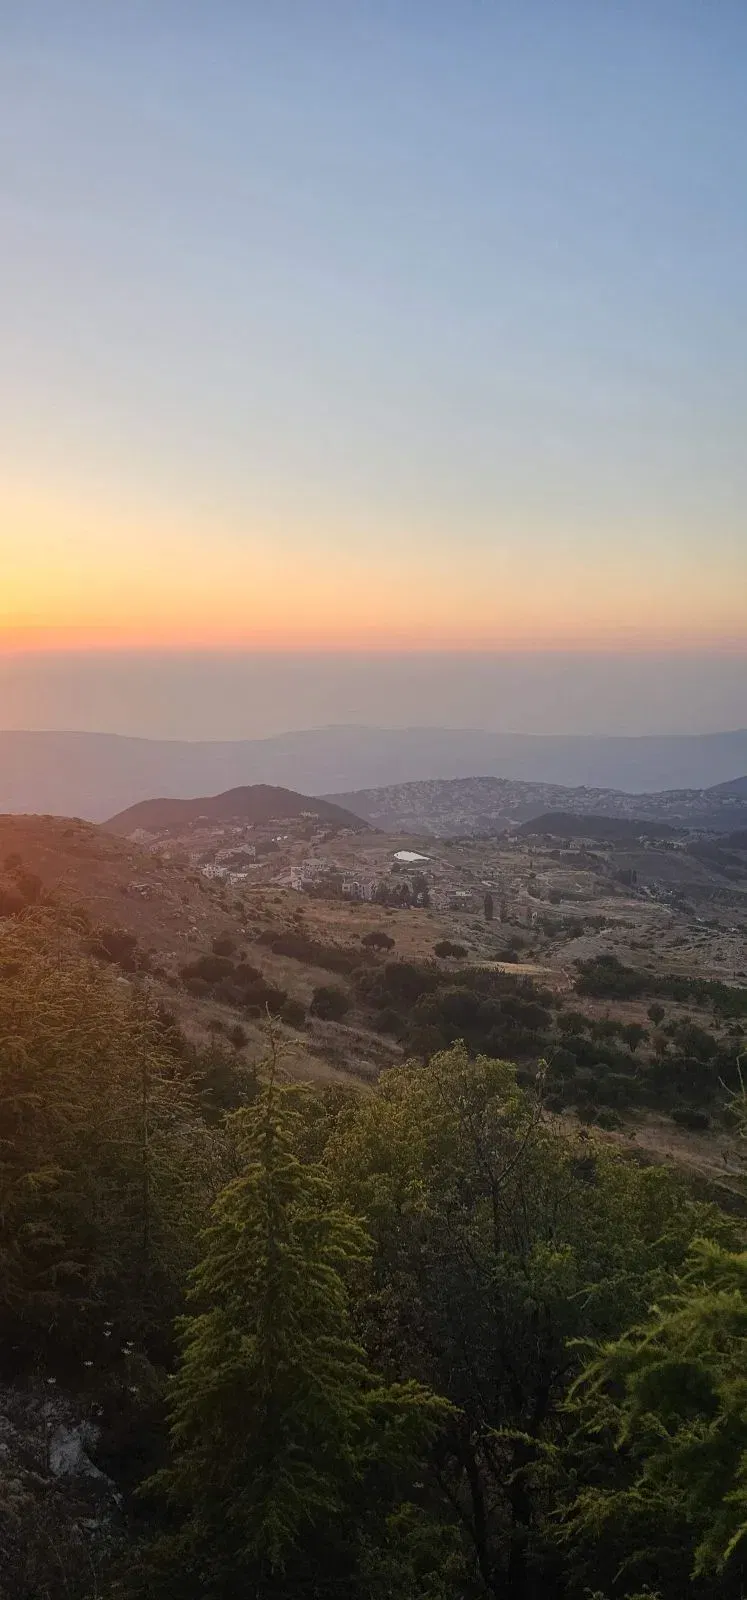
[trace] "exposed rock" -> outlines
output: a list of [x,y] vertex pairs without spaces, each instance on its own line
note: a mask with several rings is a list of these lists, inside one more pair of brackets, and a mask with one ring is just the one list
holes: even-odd
[[0,1397],[0,1600],[36,1600],[39,1595],[54,1597],[89,1591],[87,1586],[106,1570],[111,1552],[117,1543],[121,1499],[112,1480],[96,1466],[92,1456],[100,1433],[94,1421],[82,1419],[74,1398],[55,1392],[52,1398],[37,1387],[29,1391],[3,1386]]
[[114,1493],[114,1486],[110,1479],[98,1468],[87,1453],[88,1449],[94,1448],[98,1438],[99,1431],[94,1424],[85,1421],[71,1428],[61,1423],[56,1426],[49,1439],[48,1448],[48,1460],[49,1470],[53,1477],[82,1476],[98,1480]]

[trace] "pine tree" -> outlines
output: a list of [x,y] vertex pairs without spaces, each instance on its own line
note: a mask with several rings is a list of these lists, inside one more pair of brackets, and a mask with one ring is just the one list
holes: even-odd
[[80,1359],[99,1338],[104,1319],[115,1323],[119,1334],[142,1341],[166,1338],[181,1300],[181,1287],[191,1261],[200,1203],[200,1132],[189,1087],[177,1073],[144,1001],[121,989],[113,976],[75,954],[75,932],[59,911],[39,913],[3,932],[0,972],[0,1338],[17,1363],[33,1369],[40,1363]]
[[341,1560],[337,1594],[354,1540],[341,1534],[346,1512],[368,1467],[396,1470],[416,1449],[447,1408],[415,1383],[386,1388],[369,1371],[364,1352],[351,1335],[348,1276],[365,1262],[371,1245],[361,1222],[333,1200],[328,1179],[319,1164],[304,1165],[297,1155],[298,1091],[276,1083],[273,1077],[254,1105],[236,1114],[247,1168],[218,1198],[190,1290],[191,1312],[181,1322],[181,1363],[170,1387],[171,1461],[149,1485],[168,1500],[179,1523],[178,1533],[158,1541],[154,1554],[156,1572],[149,1592],[228,1598],[292,1593],[299,1587],[322,1593],[311,1574]]
[[632,1571],[646,1565],[658,1544],[661,1570],[674,1562],[672,1551],[682,1552],[695,1580],[718,1577],[719,1594],[743,1594],[747,1571],[747,1380],[744,1369],[747,1346],[747,1253],[735,1253],[704,1239],[695,1245],[678,1289],[652,1310],[647,1320],[599,1349],[576,1387],[575,1402],[590,1439],[618,1445],[619,1475],[607,1486],[587,1487],[576,1497],[569,1520],[569,1534],[578,1541],[607,1542]]
[[[687,1206],[680,1186],[662,1169],[641,1169],[602,1146],[555,1127],[545,1118],[540,1101],[519,1088],[514,1066],[482,1057],[472,1058],[462,1043],[446,1051],[396,1066],[382,1075],[376,1093],[360,1098],[338,1117],[327,1144],[326,1159],[341,1196],[369,1218],[374,1239],[373,1288],[366,1301],[370,1338],[394,1372],[414,1373],[452,1401],[456,1411],[423,1473],[432,1512],[456,1508],[464,1539],[463,1577],[453,1594],[500,1594],[502,1600],[564,1594],[551,1534],[562,1497],[556,1480],[576,1471],[575,1455],[565,1450],[567,1388],[582,1361],[579,1340],[611,1338],[671,1286],[698,1219],[702,1228],[710,1214]],[[416,1519],[396,1519],[412,1542],[371,1563],[390,1600],[401,1600],[391,1572],[412,1574],[408,1600],[415,1600],[424,1575],[423,1546],[436,1546],[432,1534],[420,1541]],[[595,1567],[569,1594],[580,1597],[607,1577]],[[626,1591],[609,1584],[610,1600]]]

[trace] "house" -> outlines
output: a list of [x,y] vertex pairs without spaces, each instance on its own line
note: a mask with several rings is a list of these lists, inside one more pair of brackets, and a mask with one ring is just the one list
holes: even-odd
[[369,902],[375,897],[376,879],[364,879],[352,876],[343,877],[341,889],[343,897],[352,901],[361,902]]
[[324,858],[311,858],[291,868],[291,887],[300,892],[312,892],[328,886],[340,888],[344,874],[342,869],[335,863]]

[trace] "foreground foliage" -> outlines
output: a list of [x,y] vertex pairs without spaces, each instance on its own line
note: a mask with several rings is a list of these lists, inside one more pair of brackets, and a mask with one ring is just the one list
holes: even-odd
[[613,1440],[620,1471],[606,1474],[609,1481],[583,1488],[572,1505],[567,1532],[584,1544],[602,1542],[629,1569],[682,1569],[682,1581],[718,1582],[720,1593],[742,1595],[747,1575],[747,1366],[747,1256],[702,1239],[693,1246],[676,1289],[642,1322],[598,1350],[574,1393],[574,1405],[591,1440]]
[[193,1256],[205,1162],[210,1163],[190,1084],[163,1043],[163,1033],[145,1000],[133,1001],[128,986],[99,968],[68,953],[64,929],[41,918],[4,931],[0,955],[0,1333],[7,1360],[27,1369],[50,1360],[55,1370],[100,1352],[104,1326],[114,1327],[123,1338],[170,1343],[170,1324],[180,1303],[184,1276]]
[[[236,1074],[222,1056],[198,1059],[168,1018],[149,1007],[146,980],[75,956],[60,919],[41,906],[0,931],[0,1425],[8,1448],[0,1458],[1,1600],[79,1600],[147,1595],[156,1600],[294,1600],[629,1600],[643,1592],[667,1600],[741,1600],[745,1589],[747,1272],[741,1230],[661,1168],[643,1168],[546,1114],[543,1082],[462,1042],[389,1071],[371,1094],[301,1091],[282,1082],[274,1042],[257,1080]],[[90,1449],[124,1499],[116,1518],[97,1528],[94,1565],[79,1488],[50,1473],[48,1384],[69,1418],[95,1419]],[[33,1415],[39,1433],[28,1461],[15,1460],[8,1416]]]
[[[414,1381],[388,1386],[374,1376],[351,1328],[348,1276],[369,1257],[370,1241],[361,1223],[333,1199],[327,1174],[316,1164],[303,1165],[295,1150],[295,1092],[271,1082],[254,1106],[238,1115],[240,1144],[246,1170],[220,1196],[204,1239],[204,1256],[193,1277],[189,1300],[194,1309],[181,1323],[182,1358],[170,1387],[171,1461],[148,1486],[181,1514],[177,1532],[158,1541],[151,1557],[148,1592],[225,1596],[288,1591],[288,1585],[328,1592],[352,1575],[364,1530],[384,1518],[401,1477],[405,1478],[449,1408]],[[373,1514],[360,1488],[375,1473],[377,1481]]]
[[430,1465],[431,1489],[443,1510],[449,1506],[462,1534],[470,1581],[486,1592],[515,1596],[562,1592],[562,1574],[552,1519],[554,1465],[569,1432],[563,1402],[584,1358],[574,1341],[618,1331],[671,1282],[694,1231],[708,1219],[662,1169],[643,1170],[611,1156],[584,1139],[560,1135],[543,1117],[539,1103],[518,1090],[512,1067],[483,1057],[473,1061],[461,1045],[432,1059],[427,1069],[412,1063],[384,1075],[379,1092],[341,1119],[327,1153],[338,1183],[370,1220],[376,1242],[375,1283],[364,1309],[366,1338],[390,1372],[414,1374],[451,1400],[456,1409]]

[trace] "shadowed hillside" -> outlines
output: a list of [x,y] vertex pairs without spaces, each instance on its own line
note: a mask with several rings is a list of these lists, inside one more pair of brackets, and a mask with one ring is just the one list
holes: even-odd
[[285,818],[312,817],[339,827],[350,827],[359,831],[369,826],[361,818],[328,801],[312,798],[285,788],[262,785],[235,788],[214,796],[192,799],[160,798],[141,802],[112,817],[105,825],[108,831],[127,836],[137,830],[182,828],[199,819],[214,821],[228,821],[235,819],[244,823],[260,824]]

